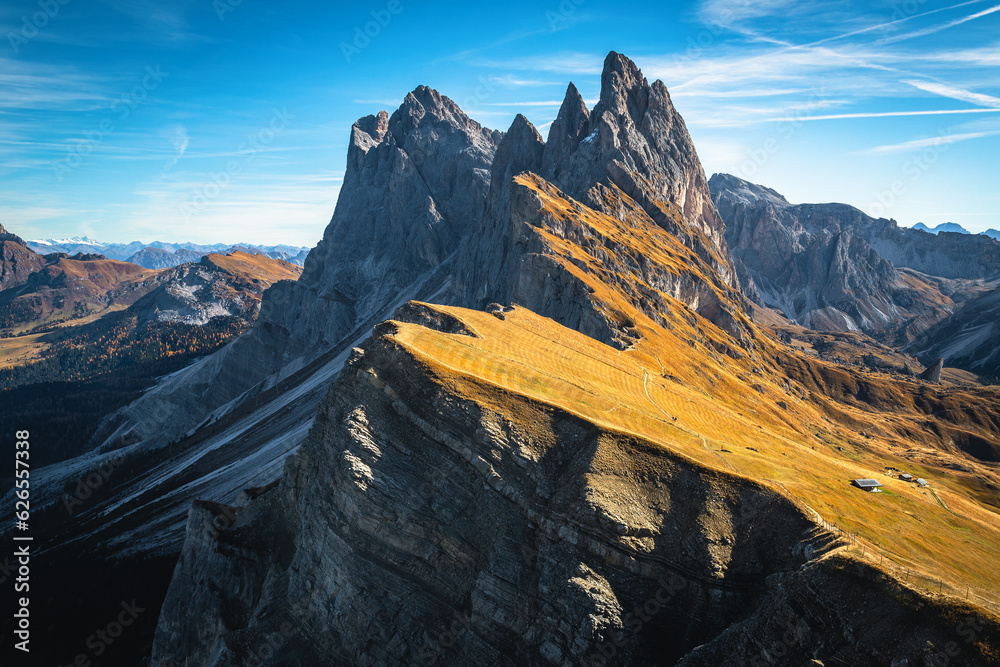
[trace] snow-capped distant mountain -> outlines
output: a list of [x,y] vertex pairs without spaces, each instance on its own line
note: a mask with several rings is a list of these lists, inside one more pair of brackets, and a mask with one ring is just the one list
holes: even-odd
[[981,233],[990,237],[1000,241],[1000,230],[993,229],[989,229]]
[[[194,261],[203,256],[213,253],[229,253],[236,249],[252,254],[263,254],[275,259],[280,259],[302,266],[310,248],[286,245],[265,246],[241,243],[235,244],[218,243],[214,244],[180,243],[157,241],[146,243],[135,241],[128,243],[104,243],[84,236],[55,239],[39,239],[27,241],[27,246],[39,254],[62,253],[73,255],[79,252],[103,254],[110,259],[132,262],[148,268],[163,268],[167,266],[174,266],[187,261]],[[164,261],[164,252],[170,256],[170,261]],[[162,252],[143,252],[149,249]]]
[[29,245],[47,246],[46,247],[69,245],[72,246],[84,245],[91,246],[101,246],[105,245],[86,236],[82,237],[73,237],[61,239],[29,240]]

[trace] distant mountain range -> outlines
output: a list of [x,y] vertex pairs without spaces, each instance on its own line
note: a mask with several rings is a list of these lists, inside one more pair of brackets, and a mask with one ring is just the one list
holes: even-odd
[[58,239],[39,239],[27,241],[26,246],[40,254],[65,253],[72,255],[81,252],[87,254],[101,254],[109,259],[130,262],[149,269],[167,268],[198,260],[202,257],[214,253],[227,253],[239,251],[249,254],[261,254],[302,266],[310,248],[285,245],[268,246],[248,244],[215,244],[175,243],[156,241],[147,244],[140,241],[125,243],[104,243],[84,236]]
[[[984,236],[913,231],[841,204],[791,204],[775,191],[727,176],[708,177],[664,83],[649,82],[631,59],[611,51],[603,64],[599,101],[591,107],[571,83],[546,139],[520,114],[505,132],[483,127],[439,91],[419,85],[394,110],[360,118],[351,128],[343,180],[333,217],[297,281],[282,279],[294,268],[259,255],[215,257],[160,272],[106,259],[46,255],[66,267],[37,291],[72,290],[88,262],[170,277],[47,356],[58,377],[94,381],[68,400],[37,380],[0,395],[0,423],[31,430],[32,540],[46,567],[30,593],[40,625],[35,664],[66,664],[126,599],[145,608],[102,664],[191,665],[650,665],[917,665],[955,641],[956,618],[976,617],[975,641],[961,643],[961,664],[994,665],[1000,641],[997,610],[1000,488],[1000,391],[950,367],[939,381],[919,379],[916,360],[895,348],[978,305],[918,349],[968,338],[959,348],[984,365],[996,302],[987,297],[1000,263],[1000,243]],[[84,414],[71,425],[76,447],[45,428],[68,407]],[[12,286],[32,257],[10,249]],[[885,492],[874,496],[856,487],[876,475]],[[12,465],[6,494],[7,507],[15,503]],[[904,468],[931,488],[897,478]],[[30,281],[1,291],[27,295]]]
[[887,344],[902,346],[928,364],[943,356],[947,364],[988,376],[1000,375],[1000,328],[995,325],[1000,308],[1000,243],[982,235],[970,234],[954,223],[944,223],[933,229],[899,227],[894,221],[874,218],[847,204],[792,204],[774,190],[725,174],[716,174],[709,180],[715,203],[726,225],[726,239],[748,298],[778,311],[801,326],[820,331],[863,332]]
[[[910,229],[928,232],[928,233],[937,234],[941,232],[948,232],[964,234],[972,234],[959,224],[950,222],[941,223],[934,227],[930,227],[920,221]],[[1000,230],[993,229],[989,229],[979,234],[1000,240]]]

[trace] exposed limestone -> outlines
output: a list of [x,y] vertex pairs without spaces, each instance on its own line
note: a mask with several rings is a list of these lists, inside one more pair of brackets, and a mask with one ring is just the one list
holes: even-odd
[[944,358],[939,358],[936,362],[931,365],[919,375],[920,379],[929,382],[940,382],[941,374],[944,364]]
[[[807,557],[795,544],[811,524],[795,507],[765,487],[720,476],[631,439],[600,432],[577,418],[523,402],[502,415],[436,385],[393,340],[393,325],[388,323],[353,361],[330,392],[301,454],[288,460],[280,487],[246,505],[234,527],[212,532],[205,509],[192,510],[189,533],[159,625],[152,664],[239,665],[257,640],[296,604],[311,609],[294,642],[263,663],[271,666],[302,658],[302,646],[309,646],[318,664],[403,664],[435,661],[456,665],[588,664],[612,651],[615,665],[652,658],[669,662],[719,633],[761,594],[767,575],[796,569]],[[636,611],[655,598],[652,620],[636,633]],[[635,466],[658,471],[645,479],[624,472]]]
[[908,262],[881,255],[889,242],[910,245],[912,235],[920,234],[933,242],[934,236],[897,228],[891,221],[872,219],[855,208],[841,204],[791,204],[775,191],[725,174],[715,174],[710,182],[714,200],[726,222],[726,236],[738,271],[751,299],[776,309],[803,326],[817,330],[840,331],[862,331],[891,344],[906,344],[952,313],[956,303],[980,289],[968,279],[980,277],[976,262],[989,260],[989,254],[980,258],[971,247],[993,242],[986,238],[968,243],[973,262],[961,279],[947,279],[954,274],[949,260],[932,260],[942,249],[924,248],[928,261]]

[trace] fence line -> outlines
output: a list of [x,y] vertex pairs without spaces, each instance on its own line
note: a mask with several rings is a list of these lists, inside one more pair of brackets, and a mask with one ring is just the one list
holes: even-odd
[[[848,541],[846,550],[866,561],[870,561],[891,572],[897,580],[915,588],[922,588],[932,593],[948,594],[961,599],[971,601],[1000,612],[1000,602],[996,592],[967,585],[963,588],[958,588],[942,580],[905,565],[899,563],[884,554],[879,545],[859,539],[858,535],[820,516],[819,520],[822,526],[831,532],[841,535]],[[993,597],[983,596],[981,592],[993,593]]]

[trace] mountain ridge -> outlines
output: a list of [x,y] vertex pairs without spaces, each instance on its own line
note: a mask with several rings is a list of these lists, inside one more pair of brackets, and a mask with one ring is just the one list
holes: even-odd
[[[994,605],[996,575],[986,556],[1000,548],[1000,530],[987,507],[996,505],[1000,435],[992,389],[933,385],[811,357],[750,318],[723,226],[692,142],[661,81],[649,84],[630,60],[611,51],[602,74],[601,102],[589,111],[571,84],[547,144],[523,116],[504,133],[481,127],[442,94],[420,85],[395,112],[363,117],[352,127],[344,184],[333,217],[297,282],[280,281],[264,293],[260,317],[248,334],[177,373],[104,422],[87,455],[37,472],[39,503],[92,465],[121,456],[131,474],[115,478],[60,530],[51,558],[93,553],[138,571],[145,558],[179,556],[156,629],[151,663],[245,664],[296,608],[309,611],[265,664],[391,664],[413,660],[466,664],[565,664],[611,657],[614,663],[676,661],[729,653],[738,661],[752,660],[761,647],[739,629],[752,624],[764,638],[781,634],[775,610],[798,610],[817,639],[780,657],[789,667],[814,659],[913,661],[954,634],[950,618]],[[940,589],[975,581],[973,603],[919,593],[857,552],[822,519],[830,516],[890,555],[938,576]],[[886,478],[887,493],[871,497],[847,483],[903,466],[932,480],[954,513],[913,485]],[[656,595],[658,615],[634,632],[627,610],[644,604]],[[985,646],[968,649],[983,657],[1000,634],[1000,620],[984,620]],[[939,537],[970,536],[961,550]],[[442,642],[440,624],[461,626]],[[920,625],[899,625],[919,612]]]
[[177,243],[158,241],[147,243],[136,241],[125,243],[105,243],[85,236],[60,239],[42,239],[30,240],[21,244],[41,254],[60,253],[75,254],[79,252],[103,254],[110,259],[132,262],[149,269],[169,268],[190,261],[196,261],[207,254],[238,250],[249,253],[261,253],[273,258],[292,262],[301,266],[309,249],[305,247],[282,245],[258,245],[241,243],[233,244],[217,243],[211,244]]
[[1000,244],[986,237],[943,232],[937,236],[896,226],[893,221],[870,218],[854,207],[842,204],[792,204],[774,190],[724,174],[712,176],[713,196],[727,223],[726,234],[749,296],[814,330],[861,331],[894,345],[908,345],[929,328],[950,317],[961,303],[975,296],[1000,270]]

